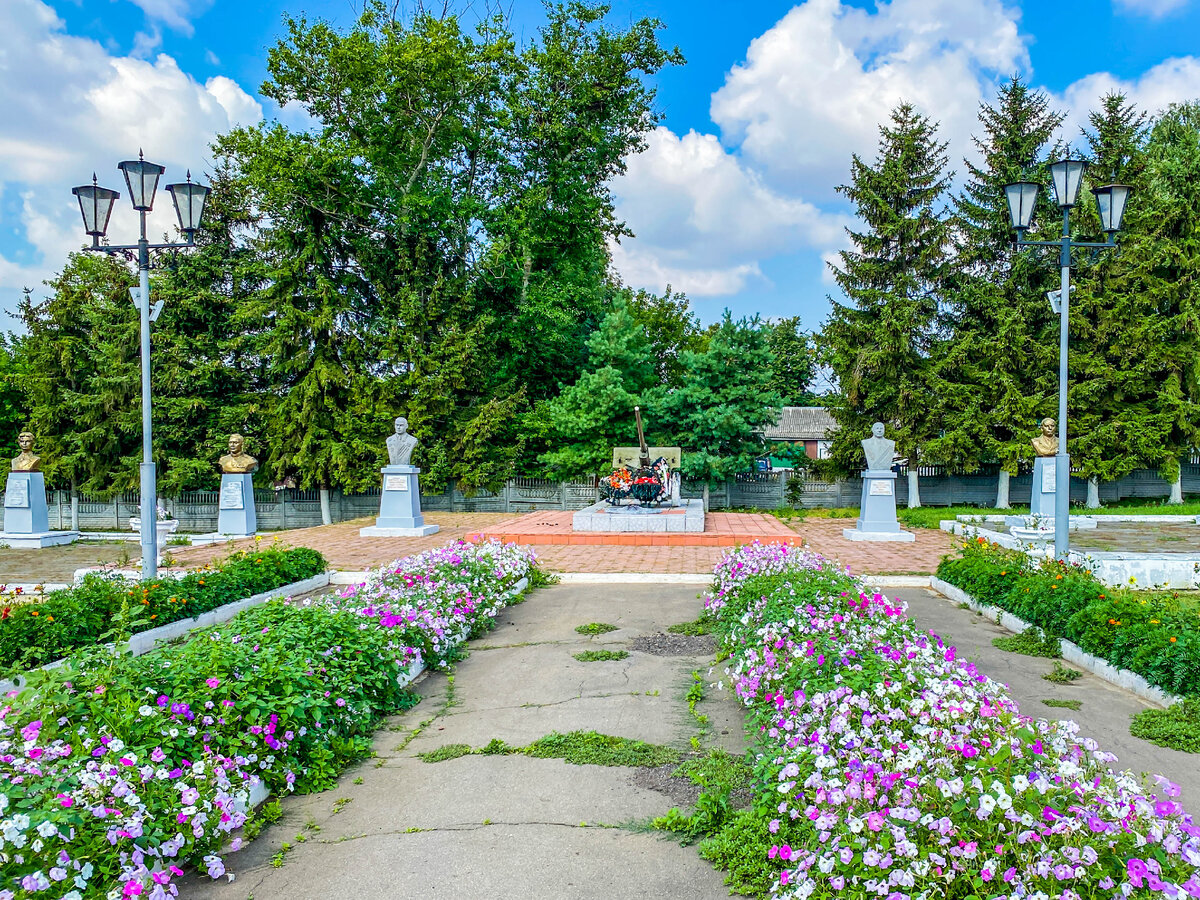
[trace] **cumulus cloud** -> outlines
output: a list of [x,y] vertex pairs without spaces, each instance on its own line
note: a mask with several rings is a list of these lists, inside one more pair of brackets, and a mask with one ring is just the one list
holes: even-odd
[[[33,250],[37,263],[19,265],[0,255],[0,306],[12,309],[22,286],[35,287],[63,264],[66,254],[84,243],[77,207],[69,187],[87,182],[95,169],[102,184],[126,192],[115,164],[144,150],[147,158],[167,166],[166,180],[181,178],[188,167],[200,176],[208,158],[208,146],[215,135],[237,124],[253,124],[262,118],[262,106],[230,79],[220,75],[201,83],[183,71],[174,59],[161,53],[152,60],[112,55],[97,42],[68,34],[52,8],[40,0],[7,0],[0,5],[0,108],[6,109],[5,134],[0,140],[0,190],[22,197],[21,234]],[[136,236],[136,217],[123,196],[114,213],[109,232],[116,242]],[[150,226],[156,235],[172,231],[174,220],[168,197],[161,191]]]
[[1018,13],[996,0],[892,0],[869,12],[832,0],[806,0],[749,45],[745,61],[733,67],[711,101],[711,114],[722,136],[692,132],[680,137],[663,127],[650,136],[647,152],[630,161],[628,173],[614,184],[619,214],[637,235],[614,251],[614,263],[627,282],[656,290],[668,284],[697,296],[728,295],[763,277],[760,263],[777,255],[815,250],[828,260],[845,244],[844,228],[850,219],[833,188],[847,180],[851,153],[873,157],[880,125],[895,105],[905,99],[942,123],[942,137],[952,142],[952,155],[966,150],[981,100],[990,97],[1000,79],[1029,67],[1026,39],[1018,32]]
[[712,99],[711,111],[726,143],[738,145],[743,154],[760,166],[773,184],[806,188],[812,197],[830,198],[833,188],[847,178],[851,153],[872,153],[878,137],[878,126],[901,100],[909,101],[942,124],[942,135],[956,146],[966,146],[981,100],[992,93],[998,78],[1030,68],[1026,40],[1018,31],[1018,12],[995,0],[893,0],[872,11],[850,7],[835,0],[810,0],[796,7],[750,45],[745,62],[734,67]]
[[1078,144],[1081,131],[1086,125],[1089,112],[1098,109],[1102,97],[1110,93],[1122,93],[1140,109],[1152,114],[1167,107],[1171,104],[1200,98],[1200,58],[1188,56],[1165,60],[1134,79],[1121,79],[1107,72],[1090,74],[1072,84],[1060,94],[1052,96],[1054,105],[1068,114],[1063,126],[1063,135],[1070,142]]
[[160,22],[172,29],[189,36],[195,31],[190,21],[206,9],[211,4],[211,0],[129,0],[143,11],[148,19],[154,22]]

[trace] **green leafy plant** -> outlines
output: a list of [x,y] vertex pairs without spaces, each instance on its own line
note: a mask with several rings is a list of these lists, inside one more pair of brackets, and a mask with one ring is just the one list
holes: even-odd
[[1036,627],[1031,627],[1020,634],[1006,637],[995,638],[992,642],[995,647],[1002,650],[1029,656],[1047,658],[1057,658],[1061,656],[1061,648],[1059,640],[1046,634]]
[[1200,753],[1200,699],[1190,698],[1174,704],[1166,710],[1149,709],[1137,714],[1131,722],[1130,733],[1134,736],[1151,742],[1159,746],[1190,753]]
[[694,621],[675,624],[668,627],[666,632],[691,636],[703,636],[713,634],[714,622],[710,617],[703,615]]
[[678,763],[680,756],[679,751],[667,746],[648,743],[638,740],[598,733],[594,731],[576,731],[567,733],[554,732],[523,747],[515,747],[495,738],[478,751],[465,744],[450,744],[419,756],[426,762],[439,762],[474,753],[485,755],[501,755],[522,754],[536,758],[558,758],[575,765],[650,767]]
[[1062,685],[1068,685],[1082,677],[1083,673],[1077,670],[1066,667],[1056,660],[1052,671],[1043,675],[1043,679],[1055,684]]
[[577,633],[592,636],[608,633],[618,630],[620,626],[604,623],[594,623],[596,622],[578,626],[574,629]]
[[607,650],[590,650],[572,654],[575,659],[582,662],[613,661],[626,659],[629,655],[627,651],[621,650],[617,651]]
[[448,744],[431,751],[420,753],[417,757],[428,763],[436,763],[458,758],[473,753],[471,746],[467,744]]
[[1064,708],[1076,711],[1081,710],[1082,702],[1078,700],[1066,699],[1043,699],[1042,702],[1045,706],[1053,708]]
[[[67,656],[75,649],[106,640],[112,640],[199,615],[222,606],[322,573],[328,567],[321,554],[308,548],[282,548],[273,546],[234,553],[216,568],[193,571],[181,578],[167,577],[149,581],[135,581],[98,574],[88,575],[79,586],[50,593],[39,601],[4,606],[0,614],[0,670],[18,671],[39,666]],[[111,635],[113,622],[125,623],[119,635]]]

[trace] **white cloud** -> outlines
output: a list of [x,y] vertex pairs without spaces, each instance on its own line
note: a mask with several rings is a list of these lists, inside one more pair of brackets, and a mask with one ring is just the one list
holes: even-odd
[[210,6],[211,0],[131,0],[129,1],[141,9],[151,22],[160,22],[190,37],[194,31],[191,20]]
[[1115,0],[1115,6],[1119,9],[1132,14],[1143,15],[1153,18],[1160,18],[1186,5],[1189,0]]
[[1067,114],[1062,131],[1063,136],[1077,147],[1080,143],[1080,130],[1086,126],[1088,113],[1099,108],[1101,98],[1110,93],[1122,93],[1140,109],[1152,115],[1174,103],[1200,99],[1200,58],[1189,56],[1165,60],[1134,79],[1120,79],[1107,72],[1090,74],[1073,83],[1061,94],[1053,96],[1052,104]]
[[715,136],[691,132],[680,137],[662,126],[649,135],[647,151],[629,160],[627,173],[613,184],[619,215],[636,235],[614,248],[614,262],[625,281],[636,286],[661,291],[667,284],[699,297],[737,293],[752,279],[763,277],[757,260],[806,248],[823,248],[840,240],[846,218],[825,212],[801,199],[774,192],[755,173],[723,149]]
[[[5,135],[0,138],[0,190],[22,197],[21,224],[24,238],[35,251],[35,263],[20,266],[0,255],[0,306],[12,309],[22,286],[40,287],[40,282],[62,266],[67,253],[85,243],[71,186],[87,182],[96,170],[101,184],[126,192],[115,164],[144,150],[147,158],[167,166],[166,181],[181,178],[187,168],[202,177],[213,136],[237,124],[253,124],[262,118],[262,107],[233,81],[219,75],[202,84],[181,70],[174,59],[162,53],[152,60],[112,55],[95,41],[66,34],[64,24],[42,0],[5,0],[0,3],[0,108],[5,110]],[[136,238],[136,215],[123,197],[115,209],[109,233],[115,243]],[[155,236],[172,231],[175,222],[168,196],[161,189],[150,226]]]
[[845,6],[837,0],[810,0],[793,8],[776,25],[751,43],[745,62],[733,68],[712,100],[712,116],[727,143],[737,143],[745,156],[760,165],[772,184],[803,187],[812,198],[830,198],[834,186],[847,180],[851,153],[873,154],[879,126],[898,102],[905,99],[942,124],[941,133],[956,148],[966,148],[981,99],[991,95],[998,79],[1030,68],[1025,38],[1018,32],[1018,12],[995,0],[896,0],[880,4],[875,12]]

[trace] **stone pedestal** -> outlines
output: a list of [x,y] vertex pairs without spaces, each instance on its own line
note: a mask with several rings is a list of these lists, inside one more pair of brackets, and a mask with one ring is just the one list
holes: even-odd
[[679,500],[678,505],[658,506],[643,506],[635,504],[615,506],[605,501],[601,501],[574,513],[572,519],[573,532],[668,533],[704,533],[705,515],[702,501],[698,499]]
[[72,531],[50,531],[48,525],[48,512],[43,474],[39,472],[10,472],[7,479],[4,506],[4,529],[0,536],[0,541],[13,548],[36,549],[70,543],[79,538],[79,533]]
[[856,528],[843,530],[843,536],[851,541],[915,542],[915,535],[901,530],[896,515],[895,487],[896,473],[890,470],[868,470],[863,473],[860,513]]
[[392,537],[405,536],[426,536],[440,531],[439,525],[425,525],[420,506],[419,477],[420,468],[409,465],[389,465],[382,468],[382,485],[380,513],[375,525],[360,529],[360,536]]
[[257,530],[257,522],[253,488],[252,473],[226,473],[222,475],[219,499],[219,509],[217,534],[223,537],[240,538],[254,536]]
[[1056,457],[1036,457],[1031,488],[1031,514],[1027,516],[1006,516],[1004,521],[1014,535],[1026,539],[1047,539],[1053,537],[1055,526],[1056,482]]

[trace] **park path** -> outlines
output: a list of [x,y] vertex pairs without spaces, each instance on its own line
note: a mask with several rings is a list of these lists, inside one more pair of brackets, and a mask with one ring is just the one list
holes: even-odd
[[[180,895],[208,900],[320,900],[339,897],[406,898],[458,897],[463,898],[725,898],[722,878],[691,849],[652,834],[614,827],[644,820],[686,803],[678,794],[687,788],[661,770],[572,765],[558,759],[473,755],[426,764],[417,755],[453,743],[480,748],[496,737],[519,747],[555,731],[588,730],[687,749],[698,727],[683,697],[697,668],[707,673],[713,652],[693,648],[693,655],[666,656],[632,650],[625,660],[584,663],[571,655],[586,649],[626,649],[630,640],[697,617],[703,608],[695,586],[570,584],[535,591],[526,602],[503,611],[493,632],[471,644],[470,656],[456,667],[453,680],[435,672],[421,682],[422,703],[386,724],[375,741],[376,757],[348,770],[333,790],[283,801],[283,817],[244,850],[226,859],[237,880],[213,882],[193,876]],[[710,692],[701,707],[711,718],[707,741],[739,753],[743,747],[742,713],[726,693]],[[576,626],[593,622],[612,623],[618,630],[593,638],[575,633]]]

